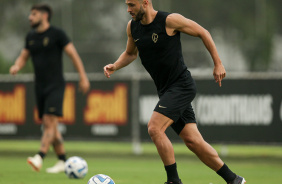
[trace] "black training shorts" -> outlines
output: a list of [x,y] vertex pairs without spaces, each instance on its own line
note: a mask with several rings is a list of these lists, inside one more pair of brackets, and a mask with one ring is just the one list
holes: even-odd
[[196,120],[194,112],[191,103],[194,98],[196,94],[196,86],[194,81],[189,71],[188,71],[181,75],[179,79],[168,88],[163,94],[159,94],[160,99],[155,108],[154,111],[158,112],[173,120],[174,122],[171,126],[175,132],[179,135],[182,130],[187,123],[196,123]]
[[42,119],[43,115],[46,114],[50,114],[58,116],[62,116],[63,115],[62,111],[63,101],[64,96],[65,84],[63,83],[60,84],[52,85],[46,87],[39,84],[36,84],[35,90],[36,92],[36,99],[39,116],[40,119]]

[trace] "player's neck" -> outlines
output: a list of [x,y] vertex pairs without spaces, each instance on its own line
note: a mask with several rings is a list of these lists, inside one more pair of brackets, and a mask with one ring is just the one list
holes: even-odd
[[45,22],[47,23],[43,23],[39,25],[36,29],[36,32],[39,33],[45,32],[48,28],[49,30],[50,24],[49,22]]
[[145,14],[142,20],[141,21],[142,24],[145,25],[149,24],[153,22],[157,14],[157,11],[152,8],[148,10]]

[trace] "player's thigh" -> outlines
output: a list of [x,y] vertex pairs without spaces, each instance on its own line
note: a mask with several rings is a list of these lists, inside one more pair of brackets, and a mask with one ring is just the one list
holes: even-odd
[[182,139],[183,141],[187,143],[191,143],[202,142],[203,140],[203,138],[200,132],[199,131],[196,123],[189,123],[187,124],[186,124],[182,131],[181,131],[179,135]]
[[158,112],[154,111],[153,112],[153,113],[148,124],[148,131],[150,135],[161,131],[161,132],[165,132],[165,131],[173,122],[173,120]]
[[44,114],[42,120],[43,118],[43,122],[44,128],[52,128],[54,131],[55,133],[58,123],[58,117],[56,115],[50,114]]
[[61,116],[63,115],[63,109],[64,91],[64,87],[63,85],[56,88],[49,92],[46,98],[45,103],[45,109],[44,114],[50,115]]
[[186,125],[186,124],[190,124],[191,123],[196,124],[196,120],[194,111],[192,107],[191,103],[187,105],[187,107],[181,115],[179,119],[172,124],[171,126],[175,132],[179,135],[182,130],[183,130]]

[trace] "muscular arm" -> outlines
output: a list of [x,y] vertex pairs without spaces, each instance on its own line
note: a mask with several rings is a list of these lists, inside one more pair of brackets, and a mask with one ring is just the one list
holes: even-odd
[[114,64],[110,64],[105,66],[104,68],[104,72],[105,76],[109,78],[111,74],[115,73],[113,72],[120,69],[126,66],[136,59],[138,54],[138,51],[131,34],[131,21],[130,21],[127,26],[127,35],[128,37],[126,49],[120,56]]
[[82,61],[73,44],[72,43],[68,43],[64,48],[64,50],[71,59],[73,63],[79,74],[80,78],[80,84],[79,82],[80,90],[84,93],[85,93],[89,90],[90,86],[90,84],[85,71]]
[[30,54],[29,51],[29,49],[28,51],[25,47],[24,50],[23,48],[19,56],[16,60],[14,65],[11,66],[10,71],[9,69],[10,74],[14,75],[17,74],[18,71],[22,69],[25,65],[28,59]]
[[221,87],[221,80],[225,77],[226,73],[226,72],[218,54],[215,44],[209,32],[201,26],[195,22],[186,18],[179,14],[170,14],[167,18],[166,24],[167,28],[167,33],[173,35],[177,31],[185,33],[189,35],[201,38],[205,46],[209,52],[213,60],[214,64],[214,70],[213,74],[215,79],[219,84]]

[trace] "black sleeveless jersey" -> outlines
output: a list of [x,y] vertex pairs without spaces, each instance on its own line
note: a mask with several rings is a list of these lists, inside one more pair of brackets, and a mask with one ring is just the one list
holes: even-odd
[[131,22],[131,33],[133,37],[135,43],[138,49],[141,60],[143,65],[153,79],[159,93],[165,92],[167,88],[171,86],[186,70],[187,72],[187,67],[185,66],[182,54],[182,49],[180,39],[180,32],[173,36],[167,35],[166,28],[166,19],[169,13],[165,12],[158,11],[158,12],[153,22],[147,25],[142,25],[140,21],[137,22],[133,20]]
[[33,30],[28,33],[26,40],[25,48],[29,50],[32,60],[34,69],[35,77],[35,82],[39,85],[43,86],[47,86],[64,83],[63,72],[62,56],[63,52],[63,48],[70,42],[67,36],[62,30],[52,26],[50,26],[46,31],[42,33],[38,33]]

